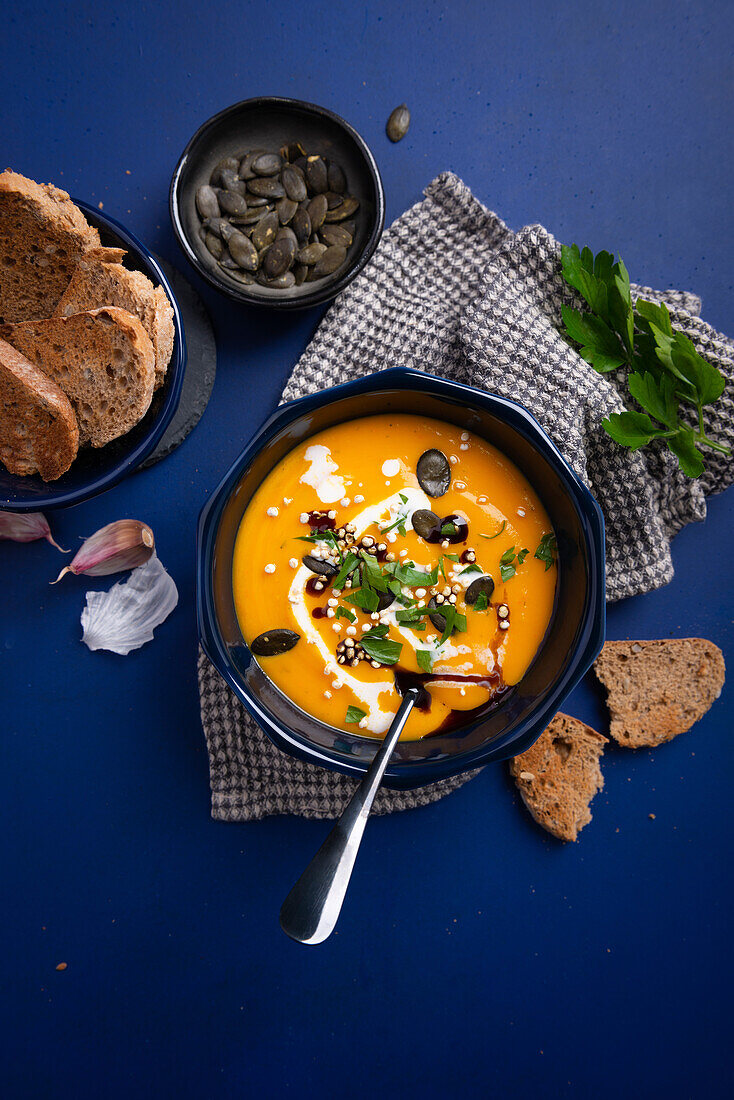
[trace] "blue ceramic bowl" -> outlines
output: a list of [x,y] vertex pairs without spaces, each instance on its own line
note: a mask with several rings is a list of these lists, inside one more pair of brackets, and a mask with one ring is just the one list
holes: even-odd
[[88,447],[81,450],[68,472],[56,481],[46,483],[38,475],[23,477],[11,474],[0,465],[0,510],[27,511],[45,510],[77,504],[110,488],[142,463],[154,450],[174,416],[179,402],[186,363],[186,345],[180,310],[168,280],[155,257],[124,227],[98,209],[78,200],[74,200],[90,224],[97,228],[103,245],[125,248],[125,266],[141,271],[165,291],[173,308],[175,333],[173,352],[163,385],[155,392],[150,408],[143,419],[127,434],[101,448]]
[[375,752],[375,741],[330,727],[302,711],[268,679],[244,642],[236,616],[232,583],[233,548],[240,521],[250,499],[267,474],[299,442],[335,424],[376,413],[407,412],[447,421],[488,439],[521,469],[544,502],[559,542],[559,569],[555,610],[545,638],[524,678],[495,711],[447,733],[399,743],[386,774],[387,787],[412,788],[523,752],[534,742],[601,650],[605,629],[604,523],[600,507],[531,414],[517,404],[494,395],[413,370],[387,370],[281,406],[264,425],[221,482],[201,513],[198,534],[198,625],[203,650],[244,705],[279,748],[309,762],[358,776],[364,773]]

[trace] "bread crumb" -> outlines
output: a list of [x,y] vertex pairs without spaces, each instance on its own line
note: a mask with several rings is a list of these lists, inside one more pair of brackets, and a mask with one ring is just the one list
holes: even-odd
[[535,777],[534,773],[526,771],[522,771],[519,776],[520,780],[532,781]]
[[65,962],[60,962],[60,963],[56,965],[55,969],[58,971],[63,971],[67,969],[67,963]]
[[98,204],[98,207],[101,211],[103,208],[103,203],[101,200]]
[[653,813],[649,813],[648,815],[649,819],[654,820],[656,817],[657,816]]

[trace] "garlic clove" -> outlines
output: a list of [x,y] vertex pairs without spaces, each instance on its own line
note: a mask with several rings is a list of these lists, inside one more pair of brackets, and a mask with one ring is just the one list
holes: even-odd
[[154,629],[166,619],[178,604],[178,593],[175,583],[160,562],[154,554],[146,564],[135,569],[126,580],[117,582],[108,592],[87,592],[86,605],[81,616],[83,631],[82,641],[92,650],[104,649],[123,655],[153,639]]
[[69,566],[64,568],[53,583],[57,583],[66,573],[83,574],[93,576],[107,575],[118,572],[133,569],[146,563],[151,557],[155,548],[154,536],[150,527],[140,521],[134,520],[120,520],[105,526],[87,538]]
[[17,513],[1,511],[0,516],[0,540],[5,539],[24,543],[44,538],[62,553],[68,553],[56,543],[51,534],[50,527],[43,513]]

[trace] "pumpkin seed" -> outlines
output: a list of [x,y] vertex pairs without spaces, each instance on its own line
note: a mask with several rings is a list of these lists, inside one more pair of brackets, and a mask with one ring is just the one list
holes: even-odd
[[319,194],[327,191],[328,187],[328,173],[326,164],[320,156],[317,155],[307,156],[305,172],[306,181],[311,192],[315,194]]
[[277,202],[277,210],[280,222],[284,225],[288,224],[292,219],[297,209],[297,202],[285,196]]
[[247,182],[247,190],[252,194],[259,197],[278,199],[284,197],[285,191],[280,181],[272,177],[257,177]]
[[232,216],[231,220],[232,224],[243,225],[253,225],[261,219],[268,210],[261,207],[252,207],[248,205],[247,210],[242,214]]
[[218,236],[223,237],[223,229],[225,226],[229,226],[229,222],[225,219],[217,216],[213,218],[205,220],[203,224],[204,228],[214,233]]
[[290,224],[297,238],[299,245],[303,247],[307,244],[311,235],[311,222],[306,205],[299,206]]
[[346,196],[341,204],[335,208],[327,211],[324,219],[328,222],[337,222],[349,217],[359,208],[359,200],[352,196]]
[[327,176],[329,191],[343,194],[346,190],[346,178],[342,169],[339,165],[332,162],[328,166]]
[[386,609],[391,606],[395,599],[395,595],[390,591],[378,593],[378,604],[377,611],[379,612]]
[[258,250],[265,248],[275,240],[275,236],[279,227],[279,221],[277,213],[272,212],[267,214],[259,221],[254,230],[252,236],[252,242]]
[[299,251],[296,258],[300,264],[304,264],[308,266],[315,265],[327,251],[327,246],[319,243],[310,243]]
[[233,279],[239,282],[248,285],[253,285],[256,281],[254,275],[246,271],[240,269],[228,271],[229,276]]
[[391,141],[395,143],[401,140],[407,132],[410,124],[410,113],[406,105],[402,104],[394,109],[391,113],[387,122],[386,127],[387,135]]
[[229,239],[227,245],[232,258],[236,261],[239,266],[245,270],[253,272],[257,269],[258,263],[258,256],[256,248],[250,240],[242,233],[235,231]]
[[286,194],[289,198],[296,202],[304,201],[307,197],[307,190],[303,172],[294,165],[289,165],[283,169],[281,177]]
[[210,183],[214,186],[218,186],[222,185],[222,172],[229,170],[237,171],[240,162],[234,157],[226,157],[216,165],[211,174]]
[[289,240],[293,242],[294,247],[298,248],[298,243],[296,235],[290,227],[282,227],[277,231],[275,241],[284,240]]
[[223,248],[223,252],[222,256],[218,262],[220,266],[229,271],[238,268],[239,266],[232,256],[229,253],[227,248]]
[[336,245],[327,247],[315,266],[313,274],[315,278],[318,278],[333,274],[344,262],[346,258],[346,249],[341,246]]
[[415,532],[421,537],[425,539],[430,539],[437,531],[440,535],[441,518],[429,509],[419,509],[412,513],[411,518],[411,523]]
[[248,192],[246,199],[248,208],[254,208],[258,209],[262,212],[264,208],[273,208],[267,197],[253,195]]
[[307,554],[302,557],[303,564],[314,573],[327,577],[331,577],[336,575],[338,571],[338,567],[327,561],[313,557],[312,555]]
[[344,201],[344,196],[335,192],[328,191],[324,193],[327,200],[327,206],[329,210],[339,207]]
[[296,264],[293,270],[295,281],[295,285],[299,286],[303,284],[309,271],[308,266],[303,264]]
[[228,214],[242,214],[246,211],[247,207],[244,197],[236,193],[221,189],[218,193],[218,199],[221,210]]
[[448,490],[451,480],[451,474],[450,463],[444,454],[439,450],[433,448],[423,452],[418,461],[416,471],[420,486],[429,496],[435,498],[444,495]]
[[263,272],[267,278],[272,280],[284,274],[291,266],[295,258],[297,247],[295,241],[282,237],[269,247],[263,262]]
[[265,632],[256,637],[250,645],[251,651],[258,656],[267,656],[278,655],[288,651],[294,647],[300,639],[300,635],[294,631],[283,627]]
[[346,231],[342,225],[334,224],[332,225],[324,224],[319,231],[319,235],[322,242],[328,245],[340,245],[347,248],[352,244],[353,239],[350,233]]
[[220,172],[221,185],[225,190],[239,194],[243,196],[246,194],[246,184],[244,180],[240,179],[236,170],[225,169]]
[[256,158],[252,163],[252,169],[258,177],[271,177],[277,175],[281,170],[283,163],[281,155],[272,153],[264,153]]
[[206,231],[204,239],[204,243],[207,249],[216,260],[220,259],[224,250],[224,246],[220,238],[210,231]]
[[210,185],[204,185],[199,187],[196,193],[196,204],[198,212],[202,219],[218,218],[221,214],[216,192]]
[[470,584],[466,590],[465,595],[465,602],[470,605],[475,604],[480,594],[484,594],[488,602],[491,598],[495,587],[495,583],[491,575],[484,575],[479,577]]
[[295,278],[292,271],[288,271],[272,280],[267,278],[262,272],[258,273],[256,280],[262,286],[273,289],[289,289],[295,285]]
[[264,154],[266,150],[259,149],[253,150],[246,154],[239,162],[238,172],[241,179],[248,180],[254,178],[255,174],[252,168],[253,162],[260,156]]
[[328,209],[327,200],[323,194],[317,194],[308,204],[307,208],[311,223],[312,232],[317,230],[323,223],[327,215]]
[[427,606],[429,610],[429,618],[434,628],[442,634],[446,626],[446,617],[438,611],[430,609],[436,609],[440,607],[436,600],[435,596],[431,596]]

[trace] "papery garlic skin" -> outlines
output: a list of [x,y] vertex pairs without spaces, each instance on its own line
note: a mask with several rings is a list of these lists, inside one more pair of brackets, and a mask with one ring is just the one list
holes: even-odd
[[54,583],[57,583],[68,572],[93,576],[107,575],[135,568],[146,563],[154,552],[155,542],[151,528],[138,520],[120,520],[105,526],[87,538],[69,566],[63,569]]
[[51,534],[50,527],[43,513],[16,513],[4,511],[0,511],[0,541],[5,539],[22,543],[34,541],[43,538],[63,553],[68,553],[56,543]]
[[104,649],[124,656],[154,638],[154,629],[166,619],[178,604],[178,593],[175,583],[154,554],[146,564],[135,569],[125,581],[119,581],[107,592],[88,592],[81,620],[83,631],[82,641],[92,650]]

